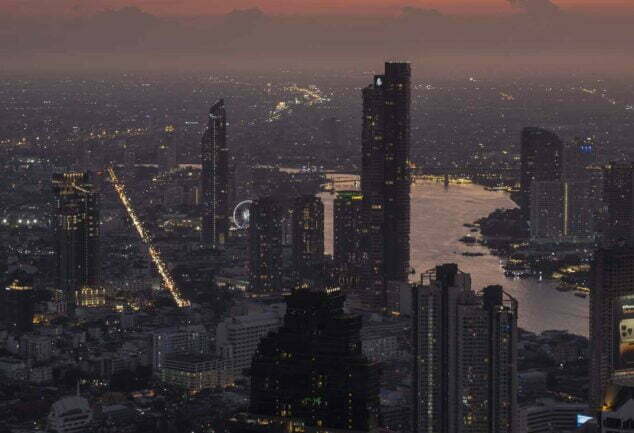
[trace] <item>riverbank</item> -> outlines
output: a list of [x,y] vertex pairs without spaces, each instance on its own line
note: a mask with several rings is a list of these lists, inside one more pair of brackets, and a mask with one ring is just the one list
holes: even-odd
[[[412,279],[418,279],[421,272],[443,263],[456,263],[463,271],[471,274],[474,289],[479,290],[488,285],[501,284],[509,294],[517,299],[519,304],[519,325],[532,332],[540,332],[553,329],[565,330],[578,335],[588,336],[588,300],[556,290],[557,281],[540,281],[536,279],[510,279],[504,276],[503,260],[491,254],[489,247],[480,243],[468,246],[458,240],[469,233],[473,227],[464,227],[465,223],[476,221],[489,215],[497,209],[512,209],[516,207],[507,193],[496,191],[487,191],[484,187],[473,184],[452,185],[445,187],[442,183],[421,182],[411,186],[411,265],[417,271]],[[325,192],[320,195],[325,205],[325,245],[327,254],[332,254],[332,212],[335,195]],[[346,189],[355,186],[351,183],[336,184],[338,189]],[[464,252],[480,254],[470,256]],[[340,175],[347,179],[350,175]]]
[[533,278],[543,280],[550,280],[558,282],[558,291],[576,291],[578,296],[585,297],[588,292],[589,264],[592,254],[592,245],[575,243],[537,244],[530,242],[529,229],[518,208],[512,209],[497,209],[486,217],[479,219],[473,224],[481,229],[479,242],[488,247],[492,253],[504,261],[505,275],[509,278]]

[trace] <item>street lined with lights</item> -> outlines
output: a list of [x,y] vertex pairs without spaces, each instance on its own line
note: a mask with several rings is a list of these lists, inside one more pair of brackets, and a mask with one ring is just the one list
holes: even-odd
[[108,167],[108,172],[114,188],[118,195],[120,200],[127,212],[140,238],[147,246],[150,257],[161,277],[164,285],[171,295],[178,307],[187,307],[191,305],[189,301],[183,297],[176,285],[160,255],[160,252],[153,246],[151,237],[145,229],[133,208],[132,204],[125,191],[125,185],[120,181],[112,167]]

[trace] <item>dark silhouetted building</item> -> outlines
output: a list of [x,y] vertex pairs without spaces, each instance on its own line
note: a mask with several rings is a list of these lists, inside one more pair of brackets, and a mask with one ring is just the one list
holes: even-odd
[[634,232],[634,189],[633,185],[634,179],[634,167],[632,163],[611,163],[606,166],[604,170],[604,187],[603,200],[605,204],[607,213],[607,225],[604,239],[608,244],[620,241],[631,242]]
[[0,323],[4,323],[5,328],[10,331],[22,332],[26,332],[32,329],[32,325],[34,314],[34,297],[31,278],[12,278],[10,282],[0,294]]
[[612,383],[608,386],[603,396],[601,404],[601,409],[598,415],[597,420],[598,429],[593,431],[597,433],[618,433],[630,431],[634,430],[634,387],[630,381],[624,380]]
[[345,291],[358,289],[363,254],[363,230],[362,226],[363,196],[360,191],[339,191],[334,201],[333,214],[333,229],[334,233],[333,252],[334,263],[339,277],[339,283]]
[[99,238],[100,234],[99,205],[99,197],[93,185],[90,172],[67,172],[53,175],[52,182],[57,204],[55,216],[56,251],[57,267],[57,289],[62,291],[67,312],[72,313],[77,301],[81,289],[85,287],[96,287],[99,282]]
[[549,131],[539,128],[529,127],[523,129],[521,136],[521,152],[520,207],[528,219],[530,216],[530,207],[532,186],[534,182],[545,181],[545,182],[560,181],[562,177],[563,164],[562,160],[563,156],[563,143],[557,135]]
[[313,195],[303,195],[295,199],[292,206],[292,241],[293,261],[295,269],[302,275],[311,275],[323,263],[324,257],[324,206],[320,198]]
[[344,297],[339,288],[326,286],[318,288],[314,287],[299,287],[287,299],[287,310],[283,326],[261,341],[252,363],[250,413],[262,416],[296,418],[302,420],[306,425],[330,429],[368,431],[377,425],[379,406],[379,373],[375,365],[367,360],[362,353],[360,332],[362,324],[361,317],[343,313]]
[[407,281],[410,268],[410,182],[409,160],[410,142],[410,113],[411,97],[410,82],[411,72],[409,63],[391,63],[387,62],[384,75],[376,75],[372,84],[363,90],[362,153],[361,187],[364,201],[364,224],[368,232],[364,249],[365,255],[362,276],[362,299],[370,309],[384,309],[386,304],[386,280]]
[[598,161],[598,152],[597,145],[594,138],[590,137],[583,138],[576,137],[572,141],[564,146],[563,157],[563,176],[566,180],[575,181],[585,181],[590,175],[588,168],[596,165]]
[[[533,164],[534,172],[530,180],[529,203],[531,241],[546,243],[567,242],[592,242],[594,237],[594,218],[600,207],[600,196],[594,196],[595,191],[592,168],[596,160],[596,150],[592,139],[576,139],[564,146],[560,160],[561,172],[555,175],[550,171],[558,168],[542,160],[537,168]],[[541,143],[542,148],[553,150]],[[533,147],[534,152],[544,151]],[[539,159],[538,152],[534,157]],[[553,142],[554,138],[546,143]]]
[[218,248],[225,244],[229,230],[229,209],[228,196],[229,180],[228,151],[226,137],[226,114],[223,100],[222,99],[210,108],[208,126],[203,135],[201,156],[202,160],[201,186],[202,192],[202,240],[204,244],[211,247]]
[[250,290],[255,293],[281,292],[282,276],[282,222],[284,214],[283,208],[279,200],[272,197],[256,199],[252,204],[250,210],[249,241],[249,256]]
[[470,275],[459,271],[456,264],[444,264],[423,274],[421,283],[412,287],[414,382],[413,432],[418,433],[455,433],[467,431],[487,433],[512,433],[517,421],[517,384],[516,380],[517,364],[517,302],[505,293],[501,286],[490,286],[477,293],[472,290]]
[[602,398],[609,383],[624,377],[634,377],[634,249],[626,246],[596,250],[591,270],[590,315],[590,409],[600,410]]

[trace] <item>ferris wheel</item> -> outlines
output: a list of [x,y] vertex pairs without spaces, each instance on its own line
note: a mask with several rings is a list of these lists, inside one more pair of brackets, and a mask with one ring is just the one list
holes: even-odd
[[236,229],[243,230],[248,228],[250,224],[250,211],[252,200],[244,200],[237,204],[233,212],[233,222],[236,228]]

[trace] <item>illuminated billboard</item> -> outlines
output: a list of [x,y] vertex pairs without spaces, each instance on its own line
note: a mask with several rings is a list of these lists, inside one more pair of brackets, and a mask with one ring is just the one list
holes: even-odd
[[627,370],[634,369],[634,297],[630,296],[626,296],[620,298],[617,304],[617,317],[618,335],[617,370]]

